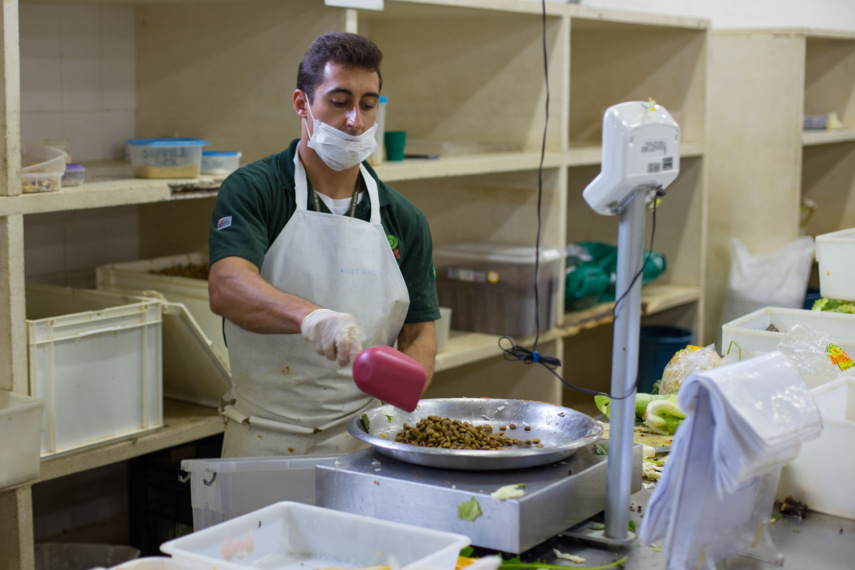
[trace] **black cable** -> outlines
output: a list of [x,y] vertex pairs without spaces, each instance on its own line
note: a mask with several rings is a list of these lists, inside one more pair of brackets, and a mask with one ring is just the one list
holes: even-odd
[[[534,283],[536,332],[532,350],[516,344],[509,336],[500,336],[498,343],[505,359],[512,361],[520,361],[526,364],[539,364],[548,370],[565,385],[573,390],[593,395],[603,395],[615,400],[625,399],[635,395],[638,381],[637,373],[632,389],[628,395],[617,397],[609,394],[572,385],[556,372],[562,361],[556,357],[541,355],[537,349],[540,329],[539,316],[539,293],[538,289],[540,237],[542,224],[541,214],[542,198],[542,173],[546,146],[550,96],[546,36],[546,11],[545,0],[542,0],[542,44],[546,93],[545,123],[543,130],[540,161],[538,170],[537,230],[536,234]],[[614,320],[619,305],[642,275],[653,254],[653,245],[656,227],[656,213],[659,197],[664,195],[664,189],[660,186],[654,190],[652,224],[649,252],[641,268],[633,278],[628,288],[616,300],[612,312]],[[503,340],[511,343],[509,348],[503,347]]]
[[540,158],[538,169],[537,223],[535,254],[534,290],[535,302],[535,316],[536,332],[533,346],[535,353],[539,339],[540,326],[539,313],[539,260],[541,229],[542,225],[541,212],[542,207],[543,167],[545,156],[549,118],[550,91],[549,87],[548,56],[546,38],[546,13],[545,0],[542,0],[542,43],[544,74],[546,91],[545,104],[545,117],[542,138]]

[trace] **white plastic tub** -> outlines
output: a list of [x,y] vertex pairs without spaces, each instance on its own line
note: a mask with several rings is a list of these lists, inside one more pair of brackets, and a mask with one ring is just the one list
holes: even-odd
[[30,395],[45,401],[41,449],[42,456],[58,453],[151,430],[162,425],[162,348],[161,305],[156,301],[145,301],[100,291],[73,289],[48,285],[28,284],[26,288]]
[[168,557],[143,557],[111,567],[111,570],[192,570],[192,566],[180,562]]
[[316,568],[358,568],[398,562],[402,570],[451,570],[455,568],[460,550],[470,544],[469,538],[462,535],[428,529],[292,502],[281,502],[240,517],[165,543],[160,548],[179,562],[191,564],[200,569],[235,570],[249,568],[308,570]]
[[281,501],[289,501],[304,504],[315,505],[315,467],[320,464],[331,464],[336,460],[336,456],[303,456],[294,458],[282,457],[183,460],[180,467],[190,475],[194,530],[198,531]]
[[[811,310],[766,307],[729,322],[722,326],[722,352],[727,352],[732,342],[736,343],[744,352],[767,352],[777,350],[778,341],[797,324],[804,324],[818,331],[826,333],[829,337],[843,348],[850,357],[855,357],[855,315]],[[779,332],[765,330],[773,324]]]
[[819,267],[820,290],[822,297],[831,299],[855,301],[855,227],[844,230],[820,235],[816,237],[816,257]]
[[160,292],[168,301],[185,305],[224,363],[228,366],[228,353],[222,333],[222,318],[211,311],[208,290],[208,282],[203,279],[156,274],[152,272],[180,265],[207,265],[208,261],[207,256],[199,253],[191,253],[144,260],[105,265],[96,268],[96,288],[104,290],[137,293],[151,290]]
[[777,494],[778,500],[783,500],[788,495],[806,504],[809,509],[844,518],[855,519],[855,456],[850,451],[851,443],[855,438],[855,376],[844,376],[811,390],[822,415],[823,430],[818,439],[802,444],[799,455],[795,460],[783,468]]
[[0,489],[10,487],[38,477],[40,469],[40,449],[42,422],[44,403],[39,399],[26,395],[0,390],[0,452]]
[[451,325],[452,313],[452,309],[448,307],[440,307],[440,319],[435,324],[435,333],[437,344],[437,352],[443,351],[449,338]]

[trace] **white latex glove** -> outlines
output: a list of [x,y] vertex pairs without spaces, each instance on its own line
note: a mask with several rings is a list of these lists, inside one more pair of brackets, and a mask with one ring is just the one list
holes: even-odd
[[328,309],[318,309],[308,314],[301,323],[301,331],[304,338],[311,343],[317,353],[324,356],[329,360],[336,360],[340,366],[347,366],[362,350],[360,330],[353,316],[349,314],[336,312]]

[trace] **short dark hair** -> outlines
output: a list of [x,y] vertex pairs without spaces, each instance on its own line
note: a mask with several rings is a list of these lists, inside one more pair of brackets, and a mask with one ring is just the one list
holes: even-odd
[[349,67],[360,68],[376,72],[378,76],[380,87],[382,87],[382,76],[380,72],[380,64],[383,56],[381,51],[370,39],[353,33],[331,32],[319,36],[314,40],[308,49],[298,67],[297,88],[305,92],[310,102],[312,102],[315,88],[323,82],[325,65],[330,62]]

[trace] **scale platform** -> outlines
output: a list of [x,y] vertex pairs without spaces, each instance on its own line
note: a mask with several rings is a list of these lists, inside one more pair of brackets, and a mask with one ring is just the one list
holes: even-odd
[[[316,466],[316,496],[318,506],[380,519],[462,534],[470,538],[473,545],[509,553],[519,554],[605,510],[607,455],[593,455],[590,446],[578,451],[569,458],[550,465],[501,471],[465,471],[419,466],[385,456],[370,448],[343,456],[331,464]],[[634,444],[632,459],[632,492],[640,491],[642,475],[642,445]],[[525,495],[515,499],[496,500],[490,495],[503,486],[525,484]],[[459,515],[458,508],[462,503],[471,503],[473,497],[482,513],[473,520],[466,520]]]

